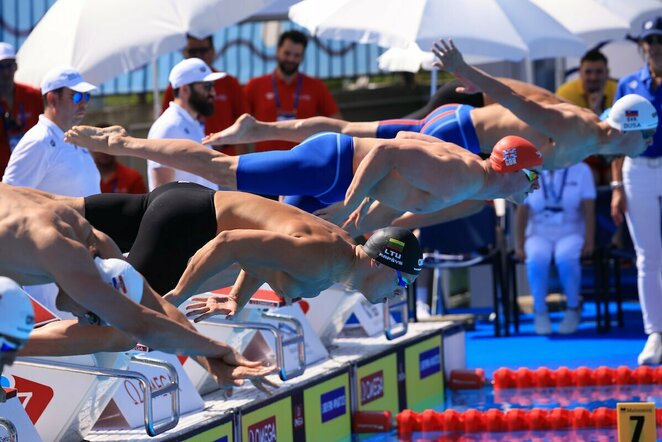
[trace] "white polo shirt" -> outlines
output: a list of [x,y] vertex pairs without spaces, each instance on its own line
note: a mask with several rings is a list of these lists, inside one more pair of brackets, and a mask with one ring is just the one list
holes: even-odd
[[2,180],[5,183],[17,186],[24,186],[66,196],[83,197],[100,193],[100,175],[91,155],[87,149],[64,142],[64,133],[57,125],[42,114],[39,118],[39,122],[25,134],[12,153]]
[[[174,102],[170,102],[169,107],[153,124],[150,129],[148,136],[149,139],[189,139],[200,143],[205,135],[204,132],[204,125],[200,122],[192,117],[186,110]],[[196,183],[215,190],[219,189],[217,185],[203,178],[188,172],[173,168],[175,171],[175,181],[183,181]],[[152,176],[152,170],[162,167],[169,167],[150,160],[148,163],[148,173],[149,189],[151,192],[155,188]]]

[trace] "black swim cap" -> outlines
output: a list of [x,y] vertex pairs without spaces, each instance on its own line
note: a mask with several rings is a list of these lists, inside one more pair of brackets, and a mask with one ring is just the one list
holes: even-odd
[[412,232],[406,229],[397,227],[389,227],[375,231],[362,248],[368,256],[385,265],[409,274],[418,275],[421,271],[423,261],[422,254],[422,250],[418,240]]

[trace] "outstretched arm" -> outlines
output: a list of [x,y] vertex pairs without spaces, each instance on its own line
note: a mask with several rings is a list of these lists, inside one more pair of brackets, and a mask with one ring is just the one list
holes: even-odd
[[441,68],[478,87],[486,94],[508,109],[520,119],[538,130],[547,136],[555,138],[567,131],[568,125],[568,114],[554,107],[544,105],[519,94],[509,86],[481,70],[467,64],[464,60],[461,53],[449,39],[449,43],[442,39],[436,43],[433,51],[439,60],[437,65]]
[[179,304],[193,295],[199,293],[201,285],[212,276],[235,262],[250,273],[253,268],[263,268],[281,271],[294,274],[315,273],[319,267],[320,261],[316,260],[316,256],[324,256],[325,252],[318,242],[267,231],[236,229],[222,232],[196,252],[189,262],[177,285],[168,295],[168,299],[175,304]]
[[85,147],[93,151],[97,151],[115,155],[122,155],[136,157],[154,161],[170,167],[186,171],[202,177],[219,185],[230,187],[223,172],[229,167],[224,161],[228,156],[188,139],[145,139],[130,137],[123,128],[116,126],[105,128],[99,128],[88,126],[75,126],[65,133],[65,140],[70,143]]
[[252,143],[271,140],[284,140],[298,143],[313,135],[322,132],[333,132],[362,137],[375,137],[377,128],[378,122],[350,122],[343,120],[321,116],[302,119],[268,122],[261,121],[248,114],[244,114],[231,126],[222,131],[209,135],[202,140],[203,144],[219,145]]
[[135,339],[113,327],[82,325],[76,320],[63,320],[50,323],[36,329],[31,333],[25,346],[19,352],[19,356],[66,356],[104,352],[117,352],[129,350],[135,345]]
[[151,347],[173,353],[193,355],[224,356],[232,351],[228,346],[205,337],[172,320],[163,314],[136,303],[124,296],[118,296],[115,290],[103,282],[87,250],[80,243],[48,230],[39,232],[35,240],[40,249],[38,264],[48,271],[61,288],[79,304],[88,310],[94,312],[107,323],[118,328],[135,339]]
[[420,214],[416,214],[408,212],[393,221],[392,225],[409,229],[430,226],[451,221],[472,215],[480,211],[485,205],[485,201],[480,201],[468,200],[448,207],[435,212]]

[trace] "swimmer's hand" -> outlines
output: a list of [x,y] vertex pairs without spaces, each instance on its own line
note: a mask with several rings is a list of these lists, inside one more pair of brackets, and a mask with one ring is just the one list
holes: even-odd
[[242,386],[247,379],[251,381],[256,388],[265,393],[270,395],[272,391],[267,387],[278,388],[278,385],[265,378],[265,376],[274,372],[278,368],[275,366],[265,366],[263,362],[259,361],[250,361],[244,357],[235,350],[227,346],[227,352],[218,357],[211,357],[207,358],[210,367],[211,373],[217,383],[225,389],[227,394],[231,395],[233,386]]
[[185,307],[187,311],[186,316],[189,318],[194,318],[193,321],[197,323],[215,315],[226,315],[226,317],[233,317],[238,311],[238,305],[234,297],[223,295],[213,295],[211,296],[203,296],[193,297],[191,303]]
[[341,227],[353,236],[357,236],[360,231],[362,234],[362,222],[367,216],[371,206],[374,201],[370,198],[366,197],[361,203],[358,208],[351,213]]
[[339,201],[331,205],[316,211],[313,214],[334,224],[340,226],[342,226],[348,217],[349,213],[343,201]]
[[230,126],[222,131],[210,134],[201,139],[203,144],[216,146],[242,144],[260,141],[256,132],[259,125],[257,120],[249,114],[243,114]]
[[434,64],[434,65],[449,72],[454,73],[466,64],[460,51],[455,46],[452,40],[439,39],[434,45],[432,51],[438,59]]

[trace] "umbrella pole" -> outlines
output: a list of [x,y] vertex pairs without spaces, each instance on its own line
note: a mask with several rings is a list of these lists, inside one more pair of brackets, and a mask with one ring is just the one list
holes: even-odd
[[431,71],[430,88],[430,97],[431,97],[435,94],[437,87],[437,78],[438,70],[434,65]]
[[155,58],[151,61],[152,67],[152,82],[153,86],[152,90],[153,94],[153,119],[155,120],[159,117],[160,113],[160,100],[158,82],[158,68],[157,59]]

